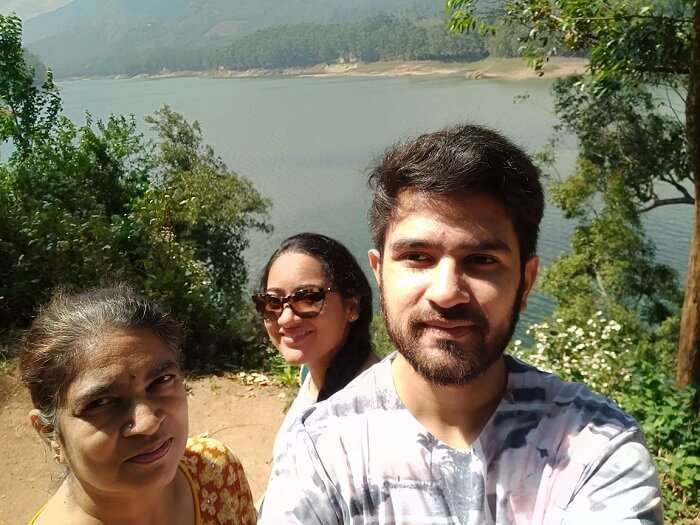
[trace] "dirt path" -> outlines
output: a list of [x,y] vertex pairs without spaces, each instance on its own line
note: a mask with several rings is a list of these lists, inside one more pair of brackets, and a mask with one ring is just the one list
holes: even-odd
[[[233,375],[224,377],[208,377],[189,382],[191,389],[189,399],[190,435],[206,434],[226,443],[242,461],[256,501],[264,489],[270,469],[271,452],[275,434],[282,420],[288,394],[276,386],[249,386]],[[57,482],[58,474],[52,459],[29,424],[27,415],[31,407],[28,395],[15,376],[0,376],[0,525],[24,525],[45,501]]]

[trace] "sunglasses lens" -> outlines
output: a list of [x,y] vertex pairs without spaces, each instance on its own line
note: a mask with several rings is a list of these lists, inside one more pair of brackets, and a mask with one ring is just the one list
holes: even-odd
[[310,288],[297,291],[286,297],[281,297],[267,293],[259,293],[254,295],[253,298],[257,311],[266,319],[271,320],[276,320],[281,314],[284,309],[285,303],[288,303],[290,307],[297,316],[304,318],[309,318],[317,316],[322,311],[327,290],[318,288]]
[[319,314],[323,307],[326,293],[325,290],[315,289],[309,290],[302,290],[295,293],[290,297],[290,302],[295,313],[301,317],[312,317]]
[[260,293],[253,296],[253,298],[257,311],[266,318],[270,317],[275,318],[280,314],[283,308],[283,303],[281,298],[264,293]]

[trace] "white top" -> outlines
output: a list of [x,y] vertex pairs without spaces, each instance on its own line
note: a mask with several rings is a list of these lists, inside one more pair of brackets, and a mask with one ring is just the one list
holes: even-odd
[[295,398],[289,408],[281,424],[275,439],[273,447],[273,458],[277,457],[281,451],[284,444],[285,435],[289,432],[296,420],[316,401],[312,396],[309,389],[311,374],[307,373],[304,381],[303,381]]
[[656,525],[662,523],[660,495],[656,470],[637,423],[613,403],[580,384],[568,383],[506,355],[508,381],[505,396],[469,452],[454,449],[437,439],[414,418],[398,397],[393,383],[390,356],[360,375],[345,389],[305,410],[279,444],[260,521],[261,525],[298,524],[346,524],[593,525]]

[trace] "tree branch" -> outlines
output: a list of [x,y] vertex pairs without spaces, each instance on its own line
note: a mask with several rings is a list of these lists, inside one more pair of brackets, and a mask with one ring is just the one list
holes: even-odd
[[661,177],[664,181],[671,185],[681,193],[685,199],[688,199],[694,202],[694,198],[686,188],[679,182],[675,180],[671,179],[666,179]]
[[[573,17],[567,18],[567,21],[606,21],[629,20],[639,19],[662,20],[667,20],[678,24],[685,23],[692,23],[693,19],[689,17],[671,17],[663,15],[646,15],[636,14],[624,15],[620,14],[620,15],[611,16],[603,17],[605,16],[593,17],[586,16],[580,17]],[[564,18],[551,14],[548,17],[560,23],[564,22]]]
[[601,293],[606,300],[607,301],[609,301],[609,296],[608,294],[602,278],[600,274],[597,270],[594,269],[595,279]]
[[667,106],[673,114],[677,123],[684,127],[685,123],[679,116],[675,108],[672,103],[669,91],[673,90],[678,96],[679,94],[678,90],[669,85],[665,85],[665,90],[666,98],[668,103]]
[[17,108],[13,105],[12,101],[8,101],[9,113],[11,114],[13,121],[15,125],[15,135],[14,139],[21,145],[23,149],[26,149],[28,142],[23,134],[21,125],[18,118],[18,113]]
[[[682,75],[689,75],[689,65],[684,63],[672,63],[669,65],[653,65],[649,67],[641,64],[635,64],[635,66],[623,68],[625,69],[637,71],[642,74],[646,73],[655,74]],[[598,64],[592,63],[588,65],[592,73],[594,73],[598,70],[608,71],[609,67],[605,62]]]
[[660,199],[656,200],[650,205],[640,210],[641,213],[647,212],[656,208],[669,205],[682,204],[687,204],[694,205],[696,200],[691,197],[678,197],[680,198]]

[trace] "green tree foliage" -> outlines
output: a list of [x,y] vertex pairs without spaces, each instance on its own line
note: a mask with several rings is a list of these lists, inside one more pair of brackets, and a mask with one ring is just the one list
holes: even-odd
[[674,313],[681,301],[676,275],[669,267],[654,262],[655,247],[646,236],[641,223],[642,213],[661,206],[676,204],[693,204],[691,172],[689,168],[685,125],[672,108],[661,109],[659,99],[645,86],[618,84],[602,93],[591,94],[589,80],[575,76],[554,83],[555,110],[561,121],[560,127],[574,132],[578,138],[579,152],[575,174],[550,184],[551,198],[569,217],[577,219],[580,225],[572,236],[572,249],[546,271],[543,289],[555,297],[563,309],[591,312],[597,309],[623,305],[650,325],[657,324]]
[[33,73],[26,66],[21,48],[21,27],[19,19],[0,16],[0,41],[3,47],[0,63],[0,105],[2,142],[11,141],[14,147],[8,159],[0,165],[0,326],[5,331],[26,326],[37,308],[57,285],[80,288],[123,279],[141,288],[147,296],[167,306],[188,328],[186,355],[188,366],[199,366],[216,361],[242,364],[262,350],[245,293],[248,273],[242,255],[250,230],[270,230],[265,218],[269,204],[246,179],[231,172],[211,148],[203,143],[201,129],[166,106],[147,119],[158,138],[154,143],[138,132],[133,117],[115,116],[77,126],[60,113],[60,99],[49,74],[41,89],[33,86]]
[[[691,204],[700,218],[700,204],[696,198],[700,182],[696,176],[697,124],[694,90],[698,83],[692,67],[700,58],[691,59],[693,23],[700,24],[697,6],[691,0],[655,1],[512,0],[505,5],[505,19],[531,29],[521,41],[521,52],[540,70],[547,59],[562,49],[590,52],[590,75],[555,82],[556,110],[564,129],[575,132],[579,140],[579,160],[576,174],[554,185],[555,202],[581,222],[580,235],[594,223],[610,225],[610,235],[621,243],[598,243],[599,257],[592,257],[590,241],[574,243],[574,251],[564,257],[565,275],[551,270],[547,277],[562,276],[604,285],[589,287],[589,295],[633,307],[640,316],[653,323],[672,312],[674,302],[667,292],[670,281],[670,271],[652,263],[653,247],[640,227],[640,215],[659,206]],[[691,249],[679,344],[677,377],[680,385],[700,381],[700,225],[697,219]],[[474,2],[467,0],[446,0],[453,30],[473,29],[483,24],[475,15]],[[641,265],[623,262],[631,253],[615,236],[625,229],[633,244],[646,247],[634,260]],[[608,272],[600,264],[613,259],[619,260],[616,272]],[[658,280],[653,286],[644,286],[639,275]],[[611,297],[603,293],[606,288],[619,291]],[[560,302],[570,300],[563,294],[558,295]],[[595,207],[603,200],[604,208]]]
[[378,15],[352,24],[303,24],[265,29],[240,38],[219,53],[213,61],[213,65],[232,69],[297,67],[341,61],[357,61],[370,62],[394,60],[477,60],[487,56],[486,41],[477,35],[456,36],[449,33],[441,22],[436,20],[417,21],[385,15]]
[[495,29],[489,38],[487,47],[489,54],[495,56],[512,58],[520,56],[521,39],[525,37],[527,33],[527,28],[509,22],[504,20],[498,20],[494,23]]
[[21,21],[15,17],[4,17],[0,15],[0,65],[3,73],[0,77],[0,92],[2,104],[0,108],[0,144],[11,139],[19,155],[23,156],[31,150],[35,137],[42,137],[48,134],[60,111],[60,99],[56,91],[52,76],[49,71],[41,86],[36,86],[34,70],[28,67],[25,61],[25,52],[20,45],[22,30]]

